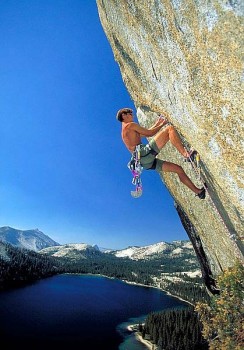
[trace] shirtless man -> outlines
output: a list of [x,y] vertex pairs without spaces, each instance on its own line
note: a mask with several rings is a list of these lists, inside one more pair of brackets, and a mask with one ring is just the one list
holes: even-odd
[[[185,149],[177,132],[172,125],[166,126],[163,130],[159,130],[169,122],[166,119],[160,118],[158,120],[153,126],[148,129],[141,126],[133,121],[133,111],[129,108],[122,108],[117,112],[116,119],[122,123],[122,130],[121,134],[123,142],[131,153],[134,151],[137,145],[141,145],[140,150],[140,161],[143,168],[147,170],[154,169],[158,171],[171,172],[177,173],[181,182],[194,192],[200,199],[204,199],[206,194],[204,187],[200,189],[194,185],[184,171],[182,167],[176,164],[156,158],[157,155],[169,140],[182,155],[184,158],[188,159],[190,155]],[[155,135],[146,145],[142,144],[141,137],[151,137]]]

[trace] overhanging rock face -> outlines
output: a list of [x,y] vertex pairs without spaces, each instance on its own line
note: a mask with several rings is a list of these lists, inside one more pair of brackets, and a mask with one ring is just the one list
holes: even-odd
[[[208,185],[209,193],[206,200],[198,200],[178,179],[174,174],[162,174],[165,183],[175,200],[179,212],[184,212],[184,224],[187,218],[194,228],[204,250],[205,258],[210,271],[215,275],[225,268],[233,265],[236,259],[243,260],[244,212],[244,153],[243,82],[242,61],[243,17],[244,9],[241,1],[212,0],[208,1],[174,0],[152,0],[142,1],[120,0],[96,0],[101,22],[121,71],[124,82],[137,108],[137,114],[140,124],[147,127],[153,124],[158,113],[165,110],[169,115],[169,121],[176,127],[186,146],[191,146],[199,152],[201,159],[202,176]],[[169,143],[159,154],[160,158],[180,164],[196,185],[203,186],[198,177],[193,171],[190,164],[183,162],[182,157]]]

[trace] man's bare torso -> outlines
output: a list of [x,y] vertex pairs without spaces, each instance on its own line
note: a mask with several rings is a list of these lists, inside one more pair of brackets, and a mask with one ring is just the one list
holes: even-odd
[[140,144],[141,142],[141,138],[139,133],[133,129],[132,128],[135,123],[133,122],[129,122],[131,123],[122,123],[122,131],[121,133],[122,139],[129,151],[132,152],[135,150],[136,145]]

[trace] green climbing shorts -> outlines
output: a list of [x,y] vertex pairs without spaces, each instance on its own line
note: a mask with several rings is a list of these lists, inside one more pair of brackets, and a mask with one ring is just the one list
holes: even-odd
[[154,139],[151,139],[147,145],[141,144],[140,147],[140,162],[143,168],[147,170],[153,170],[160,171],[162,170],[163,160],[156,158],[157,155],[160,151]]

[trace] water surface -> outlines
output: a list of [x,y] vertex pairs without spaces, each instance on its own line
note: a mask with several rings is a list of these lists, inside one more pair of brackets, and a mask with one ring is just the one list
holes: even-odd
[[60,348],[75,349],[138,350],[145,349],[144,345],[139,344],[131,334],[127,332],[126,327],[132,323],[137,323],[144,320],[146,315],[152,311],[162,310],[168,308],[183,307],[187,304],[154,288],[131,285],[118,280],[98,276],[65,274],[44,279],[27,286],[12,290],[0,292],[0,330],[1,342],[5,341],[9,345],[3,350],[11,348],[15,350],[22,348],[26,350],[51,350]]

